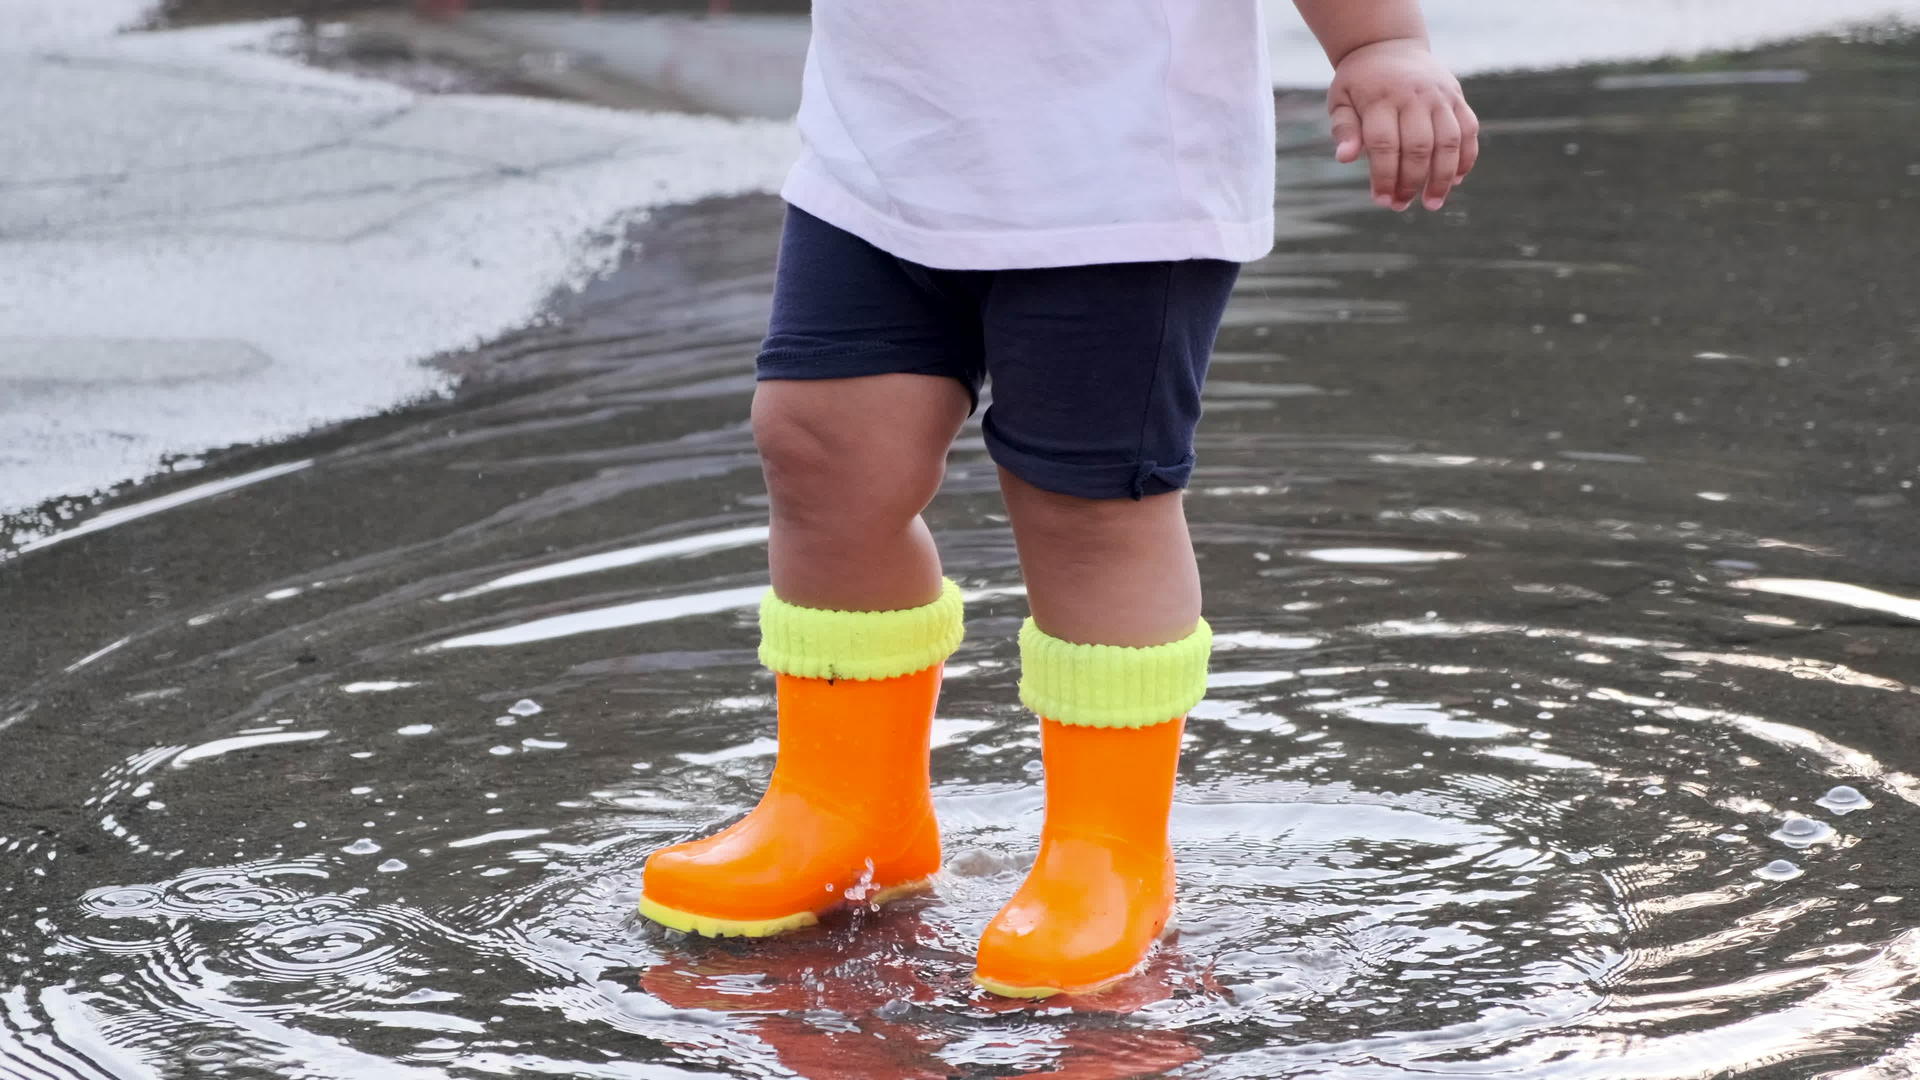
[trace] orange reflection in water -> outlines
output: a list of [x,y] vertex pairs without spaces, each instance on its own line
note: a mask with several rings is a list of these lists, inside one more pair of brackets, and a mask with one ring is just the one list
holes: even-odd
[[936,941],[915,912],[893,911],[863,921],[858,937],[850,941],[845,930],[812,929],[767,942],[687,942],[673,956],[638,975],[639,988],[672,1007],[729,1014],[776,1053],[781,1065],[803,1077],[885,1077],[906,1080],[946,1080],[957,1067],[940,1052],[962,1038],[980,1047],[980,1023],[1005,1013],[1045,1013],[1050,1025],[1006,1032],[1005,1048],[1047,1059],[1042,1071],[1024,1071],[1020,1075],[1068,1080],[1111,1080],[1155,1074],[1198,1060],[1202,1051],[1186,1032],[1126,1026],[1119,1018],[1171,996],[1179,959],[1176,948],[1162,947],[1141,974],[1097,995],[1032,1002],[997,998],[971,986],[969,958]]

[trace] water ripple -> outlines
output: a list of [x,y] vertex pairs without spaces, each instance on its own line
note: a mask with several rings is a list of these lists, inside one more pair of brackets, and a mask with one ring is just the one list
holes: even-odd
[[[1892,81],[1849,90],[1844,64],[1802,84],[1663,91],[1631,127],[1643,138],[1714,131],[1712,160],[1664,155],[1661,199],[1612,188],[1625,151],[1527,120],[1573,114],[1562,79],[1488,86],[1512,127],[1485,193],[1424,224],[1347,218],[1350,198],[1289,155],[1288,213],[1318,215],[1312,242],[1248,270],[1224,331],[1189,509],[1218,643],[1207,701],[1193,711],[1172,827],[1183,881],[1174,930],[1139,977],[1087,1000],[1026,1005],[984,997],[968,981],[974,939],[1029,865],[1042,812],[1036,726],[1017,708],[1015,634],[1027,604],[977,419],[963,431],[929,520],[968,599],[969,637],[950,665],[932,752],[948,860],[931,894],[764,943],[685,941],[631,917],[646,852],[745,813],[772,763],[771,683],[752,656],[767,510],[744,418],[779,204],[751,198],[661,215],[645,227],[647,257],[565,299],[551,322],[462,359],[475,388],[457,401],[208,466],[229,478],[134,503],[20,549],[2,567],[7,607],[36,633],[0,642],[0,731],[18,762],[0,796],[0,1066],[35,1076],[887,1076],[1523,1077],[1902,1076],[1915,1055],[1920,799],[1908,480],[1920,441],[1893,343],[1911,330],[1859,294],[1860,258],[1910,223],[1911,207],[1793,186],[1903,171]],[[1781,157],[1780,141],[1874,117],[1872,160]],[[1611,207],[1604,231],[1528,217],[1547,183]],[[1760,253],[1793,244],[1790,281]],[[1282,112],[1304,134],[1324,117]]]

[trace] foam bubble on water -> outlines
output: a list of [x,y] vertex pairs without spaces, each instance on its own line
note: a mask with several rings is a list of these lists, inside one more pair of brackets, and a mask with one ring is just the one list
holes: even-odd
[[381,845],[369,838],[364,837],[344,846],[340,850],[346,853],[359,855],[376,853],[381,850]]
[[1788,881],[1803,875],[1805,871],[1791,861],[1780,859],[1771,862],[1753,871],[1754,876],[1770,881]]
[[1771,838],[1795,848],[1802,848],[1832,839],[1836,835],[1834,829],[1824,822],[1798,815],[1788,815],[1775,831],[1770,834]]
[[1857,789],[1848,785],[1839,785],[1832,788],[1815,803],[1837,814],[1843,815],[1858,810],[1870,808],[1873,804]]
[[507,711],[516,716],[532,716],[540,713],[544,710],[539,704],[530,699],[520,699],[510,706]]
[[419,723],[403,726],[396,729],[396,733],[405,736],[416,736],[428,734],[433,730],[433,725],[429,723]]
[[408,869],[408,863],[396,858],[391,858],[378,865],[377,870],[381,872],[396,872]]

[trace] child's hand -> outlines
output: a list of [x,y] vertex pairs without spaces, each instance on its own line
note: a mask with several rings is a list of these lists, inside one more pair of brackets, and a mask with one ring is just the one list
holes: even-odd
[[1423,41],[1396,38],[1355,48],[1339,64],[1328,96],[1337,161],[1355,162],[1364,149],[1369,158],[1374,201],[1397,211],[1406,209],[1424,191],[1424,205],[1431,211],[1442,207],[1451,189],[1471,171],[1478,156],[1478,122],[1454,76],[1431,55]]

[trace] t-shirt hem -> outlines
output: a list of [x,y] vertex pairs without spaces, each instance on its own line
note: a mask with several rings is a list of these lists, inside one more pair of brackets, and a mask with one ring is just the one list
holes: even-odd
[[917,227],[882,213],[854,195],[803,159],[791,172],[780,194],[785,201],[899,258],[937,269],[966,270],[1030,269],[1062,266],[1213,259],[1244,263],[1262,258],[1274,248],[1274,216],[1244,222],[1199,221],[1145,222],[1049,229],[986,231],[952,231]]

